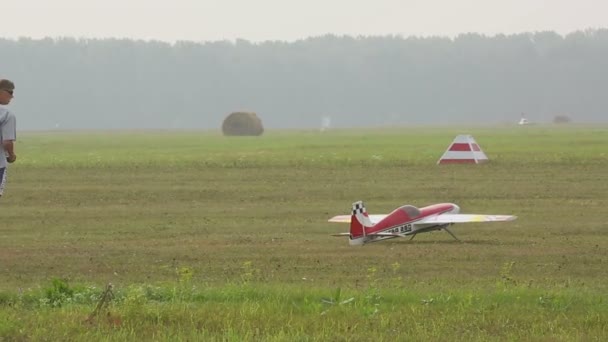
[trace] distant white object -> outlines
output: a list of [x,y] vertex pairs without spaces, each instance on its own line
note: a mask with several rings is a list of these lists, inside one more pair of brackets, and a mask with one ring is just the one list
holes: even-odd
[[518,125],[529,125],[530,123],[530,121],[524,117],[524,115],[522,112],[521,118],[518,123]]
[[322,117],[321,124],[321,126],[320,131],[322,132],[329,129],[331,125],[331,118],[327,116],[326,117]]

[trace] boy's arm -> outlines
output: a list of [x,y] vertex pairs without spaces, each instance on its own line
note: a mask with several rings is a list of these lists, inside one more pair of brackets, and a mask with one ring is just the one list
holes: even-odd
[[7,161],[10,163],[14,162],[16,160],[16,156],[14,152],[14,145],[13,140],[3,140],[2,143],[4,149],[8,155],[7,157]]
[[10,164],[16,160],[16,156],[14,152],[14,140],[16,140],[16,118],[12,113],[8,112],[5,118],[0,126],[2,139],[2,146],[6,152],[7,156],[7,160]]

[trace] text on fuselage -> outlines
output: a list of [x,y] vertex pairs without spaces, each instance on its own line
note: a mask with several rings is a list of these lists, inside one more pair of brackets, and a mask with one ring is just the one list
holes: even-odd
[[410,223],[392,228],[386,231],[389,233],[404,233],[411,232],[412,228],[412,224],[408,224]]

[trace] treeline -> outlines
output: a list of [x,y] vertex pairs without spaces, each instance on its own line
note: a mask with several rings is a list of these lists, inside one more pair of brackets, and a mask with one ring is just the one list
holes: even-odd
[[13,107],[19,117],[20,129],[121,129],[172,128],[219,129],[225,116],[234,111],[256,111],[267,128],[312,128],[321,126],[322,117],[330,117],[333,127],[360,127],[366,125],[484,123],[516,122],[523,111],[531,121],[548,122],[556,115],[568,115],[576,122],[608,122],[608,99],[606,95],[608,70],[608,28],[576,32],[563,36],[550,32],[489,36],[477,34],[463,34],[453,39],[388,36],[376,37],[323,36],[292,42],[270,41],[255,44],[245,40],[209,42],[179,42],[172,44],[155,41],[104,39],[0,39],[0,76],[12,79],[17,85]]

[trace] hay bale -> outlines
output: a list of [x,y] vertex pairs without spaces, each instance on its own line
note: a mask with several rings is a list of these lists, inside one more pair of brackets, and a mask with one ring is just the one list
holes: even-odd
[[565,115],[556,115],[553,120],[554,123],[558,124],[569,123],[572,121],[570,117]]
[[223,134],[227,136],[260,136],[264,131],[261,119],[254,112],[233,112],[224,119],[222,126]]

